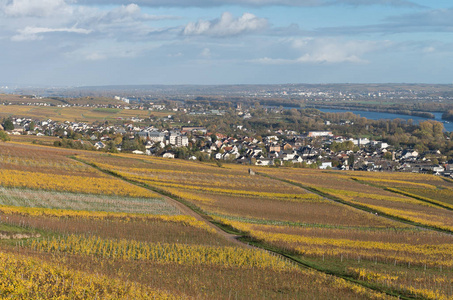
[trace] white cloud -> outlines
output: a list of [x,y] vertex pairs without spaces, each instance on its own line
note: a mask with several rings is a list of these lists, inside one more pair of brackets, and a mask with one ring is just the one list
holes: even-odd
[[13,42],[14,41],[18,41],[35,40],[42,39],[42,35],[40,34],[49,33],[54,33],[58,32],[71,33],[84,34],[88,34],[92,32],[92,30],[85,29],[81,28],[56,28],[34,27],[30,27],[30,26],[23,29],[19,30],[19,34],[12,37]]
[[250,13],[244,13],[241,17],[235,18],[230,12],[224,12],[219,19],[208,21],[201,20],[197,22],[191,22],[184,27],[183,34],[186,35],[199,35],[216,36],[221,37],[238,35],[244,33],[260,31],[268,27],[268,22],[265,18],[260,18]]
[[121,20],[133,20],[137,21],[170,19],[175,19],[175,16],[159,16],[151,15],[143,13],[140,7],[136,4],[131,4],[127,5],[123,5],[113,9],[104,14],[100,14],[98,17],[104,21],[113,21],[117,22]]
[[162,33],[165,28],[154,28],[149,25],[150,21],[166,19],[175,19],[175,16],[159,16],[143,13],[140,7],[135,4],[123,5],[106,10],[97,7],[74,4],[76,0],[14,0],[5,4],[5,0],[0,0],[0,17],[2,10],[5,18],[0,20],[0,27],[5,32],[9,32],[11,41],[42,40],[47,33],[56,32],[62,33],[57,37],[53,36],[58,43],[68,41],[73,38],[75,34],[83,34],[94,33],[85,40],[87,44],[96,39],[114,38],[125,41],[139,41],[151,33]]
[[97,10],[93,11],[88,14],[81,14],[78,18],[80,25],[87,28],[91,28],[101,36],[112,38],[115,37],[122,40],[141,40],[150,34],[155,33],[161,33],[166,30],[163,28],[156,28],[149,25],[149,21],[156,21],[166,19],[177,19],[177,17],[164,15],[159,16],[143,13],[140,7],[134,4],[120,6],[107,11],[101,11]]
[[40,1],[32,0],[13,0],[7,4],[3,7],[3,11],[7,16],[16,17],[47,17],[52,16],[57,13],[59,14],[66,13],[71,13],[73,10],[71,6],[67,4],[64,0],[38,0]]
[[301,62],[330,63],[340,63],[344,62],[361,63],[366,61],[360,58],[362,55],[370,51],[376,47],[376,42],[366,41],[348,41],[344,42],[332,39],[315,39],[311,38],[309,39],[298,39],[293,42],[293,47],[302,51],[303,55],[299,57],[296,61]]
[[387,41],[380,42],[372,41],[360,41],[356,40],[352,41],[345,41],[337,39],[333,39],[321,38],[317,39],[313,38],[304,38],[302,39],[294,39],[290,40],[290,47],[298,52],[299,56],[295,58],[272,58],[266,57],[253,60],[253,62],[263,64],[281,64],[304,63],[328,63],[332,64],[339,63],[367,63],[367,60],[363,58],[365,54],[389,47],[391,43]]
[[69,59],[75,59],[81,61],[94,61],[105,60],[115,58],[134,58],[139,56],[143,56],[145,53],[155,49],[157,45],[152,45],[143,43],[139,44],[135,44],[123,43],[117,41],[113,39],[108,39],[106,40],[100,40],[97,42],[92,43],[76,49],[70,52],[65,53],[65,57]]

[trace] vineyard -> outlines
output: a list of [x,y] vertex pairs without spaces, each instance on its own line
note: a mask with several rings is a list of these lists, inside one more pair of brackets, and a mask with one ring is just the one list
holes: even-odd
[[23,299],[67,297],[71,299],[99,298],[106,299],[363,299],[411,298],[420,299],[453,299],[453,183],[429,175],[322,171],[318,170],[255,167],[256,175],[250,175],[246,166],[227,164],[221,167],[214,164],[122,154],[110,155],[17,143],[1,143],[0,148],[0,296]]
[[[122,118],[127,119],[132,117],[141,118],[148,118],[151,112],[144,110],[135,110],[113,109],[105,109],[85,107],[67,107],[45,106],[8,105],[3,107],[0,113],[1,118],[13,115],[18,115],[24,117],[35,119],[51,119],[57,121],[63,122],[68,120],[73,122],[82,121],[91,123],[95,121],[114,120],[118,118]],[[154,115],[166,115],[161,112],[153,112]]]

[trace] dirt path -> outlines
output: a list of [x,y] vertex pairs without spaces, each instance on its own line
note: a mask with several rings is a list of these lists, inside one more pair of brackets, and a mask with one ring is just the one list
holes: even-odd
[[[240,236],[228,233],[224,231],[217,226],[212,223],[204,218],[204,217],[185,205],[178,201],[173,199],[172,198],[162,194],[160,194],[167,202],[174,206],[178,209],[185,215],[191,216],[199,221],[203,222],[211,228],[215,230],[216,233],[233,243],[240,246],[244,246],[248,248],[254,248],[258,249],[258,248],[242,242],[236,239]],[[154,189],[153,192],[158,193]]]

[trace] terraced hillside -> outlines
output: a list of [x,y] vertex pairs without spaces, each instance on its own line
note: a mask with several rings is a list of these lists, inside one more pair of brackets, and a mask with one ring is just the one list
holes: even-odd
[[50,298],[64,295],[82,299],[96,297],[107,298],[282,299],[351,299],[388,298],[448,299],[453,297],[453,216],[450,200],[453,196],[453,183],[431,176],[403,174],[344,172],[278,168],[254,168],[258,175],[250,175],[246,166],[226,164],[220,168],[215,164],[120,154],[116,155],[60,149],[15,143],[0,143],[0,260],[2,296],[22,298]]

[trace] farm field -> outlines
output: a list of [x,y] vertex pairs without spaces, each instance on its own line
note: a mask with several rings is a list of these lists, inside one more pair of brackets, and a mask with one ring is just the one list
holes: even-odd
[[[201,164],[194,162],[169,160],[125,155],[104,156],[82,155],[81,159],[130,180],[145,184],[157,191],[170,195],[187,203],[216,222],[245,234],[247,242],[265,244],[267,248],[291,255],[303,263],[325,271],[343,275],[362,281],[376,288],[408,297],[439,299],[452,297],[453,237],[440,231],[452,229],[453,216],[451,211],[444,207],[418,199],[393,192],[384,186],[366,184],[363,178],[378,179],[377,175],[359,172],[349,173],[324,172],[320,170],[256,168],[260,175],[250,176],[246,167],[234,165],[227,165],[221,168],[211,164]],[[427,187],[442,191],[450,188],[449,183],[435,177],[419,178],[411,174],[410,177],[387,178],[385,173],[383,179],[395,181],[401,187]],[[417,224],[432,229],[428,230],[417,228]]]
[[[292,182],[292,183],[314,189],[321,193],[349,204],[366,208],[371,212],[384,214],[404,221],[413,222],[421,225],[453,232],[453,214],[452,210],[448,208],[446,203],[440,203],[443,207],[439,205],[440,198],[436,198],[436,192],[439,191],[449,190],[453,188],[453,184],[433,176],[432,182],[438,182],[438,186],[429,183],[425,183],[409,180],[414,174],[408,174],[408,180],[400,180],[407,174],[403,173],[395,174],[394,179],[380,179],[369,176],[367,172],[363,173],[359,172],[351,173],[323,172],[312,172],[308,171],[300,172],[293,172],[289,174],[274,170],[269,170],[265,174],[281,179]],[[431,202],[426,201],[407,196],[400,193],[391,192],[395,185],[402,186],[405,181],[405,187],[421,189],[431,190],[432,200]],[[422,175],[420,181],[428,175]],[[383,177],[388,176],[388,174],[384,174]]]
[[[65,296],[75,299],[99,298],[106,299],[130,298],[137,299],[292,299],[315,298],[360,299],[385,299],[389,296],[343,279],[314,270],[302,268],[294,262],[269,252],[240,243],[182,206],[177,205],[164,195],[185,190],[178,185],[187,185],[194,174],[208,172],[217,180],[229,179],[225,186],[209,182],[209,177],[198,177],[197,182],[203,189],[192,189],[195,198],[200,197],[197,193],[205,193],[206,202],[218,196],[224,204],[237,195],[242,199],[255,199],[260,206],[267,203],[290,204],[279,213],[284,222],[298,222],[296,213],[285,219],[285,212],[302,203],[328,203],[320,197],[290,185],[272,189],[273,180],[267,179],[251,188],[246,169],[240,170],[242,185],[235,177],[239,171],[231,170],[230,174],[223,174],[211,165],[186,162],[171,165],[164,161],[125,155],[111,156],[95,153],[16,143],[0,143],[0,288],[3,297],[28,298],[54,298]],[[161,173],[168,171],[169,180],[164,182],[159,178],[151,182],[172,184],[152,190],[110,175],[82,162],[86,160],[104,166],[116,166],[121,173],[137,176],[150,166],[162,165]],[[249,207],[245,206],[237,214],[231,206],[226,214],[238,217],[245,216]],[[179,172],[175,178],[173,171],[182,171],[186,166],[192,173]],[[252,212],[252,217],[258,220],[263,212]],[[385,227],[386,221],[375,225]]]
[[113,121],[119,118],[125,119],[136,118],[140,118],[142,119],[150,117],[151,114],[155,116],[165,116],[169,113],[144,110],[131,110],[111,108],[76,107],[37,106],[13,105],[2,105],[0,113],[0,118],[7,118],[13,115],[16,116],[42,120],[49,119],[61,122],[67,121],[74,122],[86,122],[91,123],[97,121]]
[[59,141],[60,139],[59,137],[47,136],[26,135],[10,135],[11,140],[12,142],[25,143],[42,145],[53,146],[53,145],[55,141]]

